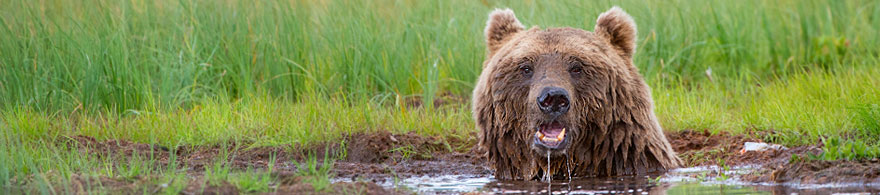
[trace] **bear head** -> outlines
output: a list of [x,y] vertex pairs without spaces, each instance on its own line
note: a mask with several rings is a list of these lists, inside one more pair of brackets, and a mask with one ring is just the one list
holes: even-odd
[[663,134],[654,114],[650,91],[632,61],[636,46],[636,27],[631,17],[620,8],[615,7],[599,16],[593,32],[574,28],[525,29],[510,9],[496,10],[490,14],[485,31],[488,51],[488,55],[473,94],[473,114],[480,132],[480,147],[486,152],[499,179],[531,179],[568,173],[558,171],[568,166],[574,176],[630,175],[661,171],[679,166],[680,162]]

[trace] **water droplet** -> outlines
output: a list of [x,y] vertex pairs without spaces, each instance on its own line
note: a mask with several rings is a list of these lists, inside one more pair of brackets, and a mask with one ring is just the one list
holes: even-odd
[[568,171],[568,176],[569,182],[570,184],[572,180],[571,167],[571,161],[566,154],[566,160],[568,167],[567,165]]
[[548,151],[547,154],[547,168],[545,170],[546,181],[547,180],[549,184],[552,178],[551,179],[549,168],[550,170],[550,151]]
[[548,149],[547,156],[547,166],[546,173],[548,184],[548,193],[552,193],[551,188],[551,184],[552,176],[550,174],[550,170],[549,172],[550,166],[550,155],[551,153]]

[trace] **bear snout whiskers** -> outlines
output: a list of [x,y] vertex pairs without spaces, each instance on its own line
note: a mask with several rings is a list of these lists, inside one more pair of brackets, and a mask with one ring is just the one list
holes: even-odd
[[554,118],[559,116],[565,113],[569,110],[570,103],[569,94],[565,89],[557,87],[545,87],[537,98],[537,102],[538,106],[543,113],[549,115]]

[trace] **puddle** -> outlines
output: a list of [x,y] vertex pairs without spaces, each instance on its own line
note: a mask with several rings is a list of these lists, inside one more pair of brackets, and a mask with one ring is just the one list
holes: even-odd
[[[389,179],[378,184],[386,188],[405,188],[421,194],[457,194],[471,192],[498,194],[615,194],[619,193],[632,194],[788,194],[796,193],[807,194],[863,193],[870,194],[880,192],[880,184],[837,183],[833,184],[815,185],[756,183],[745,182],[738,179],[735,175],[742,175],[757,169],[757,166],[738,166],[722,172],[717,166],[703,166],[677,169],[661,175],[634,177],[615,177],[566,180],[555,180],[551,183],[536,181],[502,181],[496,180],[492,177],[484,177],[476,175],[454,175],[424,176],[399,179]],[[718,174],[720,170],[723,174]]]
[[434,192],[439,193],[457,193],[478,191],[482,189],[488,184],[495,181],[493,177],[483,177],[472,175],[443,175],[441,176],[425,176],[408,178],[396,181],[390,180],[386,180],[386,182],[380,183],[381,186],[386,187],[404,187],[417,192],[424,193]]

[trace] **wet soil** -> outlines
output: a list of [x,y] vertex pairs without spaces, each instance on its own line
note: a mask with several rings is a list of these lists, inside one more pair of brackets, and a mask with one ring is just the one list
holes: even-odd
[[[102,189],[107,190],[113,194],[155,194],[163,192],[164,189],[169,187],[168,183],[156,182],[159,178],[141,177],[133,179],[128,179],[104,177],[93,177],[73,175],[67,187],[55,189],[56,192],[60,192],[64,194],[87,194],[97,189]],[[360,181],[356,182],[339,182],[331,184],[325,189],[317,190],[311,184],[300,181],[302,177],[296,177],[289,180],[285,180],[279,185],[275,186],[272,192],[264,194],[375,194],[379,195],[390,194],[412,194],[406,191],[393,189],[386,189],[376,183]],[[204,178],[198,177],[190,177],[185,182],[185,186],[180,193],[185,194],[248,194],[252,192],[243,192],[234,185],[226,181],[222,181],[218,184],[209,184]],[[40,193],[37,191],[31,191],[24,189],[8,191],[15,194]]]
[[775,167],[770,167],[764,172],[763,177],[757,177],[754,181],[763,182],[792,183],[811,184],[844,183],[865,183],[880,184],[880,161],[877,159],[870,160],[850,161],[821,161],[817,160],[809,161],[801,161],[792,163],[782,164]]
[[[241,170],[251,168],[264,169],[274,162],[274,175],[282,182],[273,186],[276,193],[288,193],[303,194],[316,193],[313,187],[295,173],[299,170],[298,163],[310,158],[336,160],[331,170],[337,181],[329,187],[331,192],[353,192],[369,194],[388,194],[409,193],[405,191],[390,191],[378,185],[389,179],[423,176],[456,175],[470,175],[480,177],[490,177],[492,173],[486,164],[487,160],[473,149],[466,151],[457,151],[452,148],[473,148],[475,141],[421,136],[413,133],[405,134],[394,134],[387,132],[372,132],[344,136],[344,142],[312,145],[307,147],[299,146],[254,147],[248,145],[231,143],[223,146],[185,146],[170,148],[163,146],[130,142],[122,140],[97,140],[91,137],[79,136],[71,137],[65,144],[87,154],[101,158],[126,159],[136,156],[150,156],[160,165],[167,165],[173,156],[181,166],[187,167],[187,174],[192,178],[183,192],[214,194],[234,194],[239,192],[234,185],[226,183],[221,185],[205,186],[201,176],[207,167],[213,166],[220,159],[225,159],[232,168]],[[744,142],[762,142],[753,135],[731,135],[724,132],[713,134],[706,131],[686,131],[667,133],[669,141],[688,167],[714,165],[724,166],[753,165],[760,167],[758,171],[742,176],[742,180],[750,182],[768,182],[814,184],[847,182],[864,183],[880,183],[880,162],[876,159],[860,161],[821,161],[799,160],[791,163],[792,155],[805,157],[809,154],[818,155],[821,151],[818,145],[760,151],[741,151]],[[104,187],[141,192],[136,186],[153,185],[140,179],[129,179],[99,178]],[[96,182],[80,182],[84,185]]]
[[802,146],[778,150],[750,151],[743,151],[743,145],[747,142],[764,142],[753,135],[732,135],[726,132],[722,132],[714,134],[707,131],[698,131],[686,130],[673,133],[667,133],[667,136],[673,148],[685,162],[685,167],[716,165],[723,165],[734,166],[743,165],[774,166],[787,163],[790,158],[794,153],[804,157],[808,153],[816,155],[822,151],[816,146]]
[[[402,134],[394,134],[387,132],[374,132],[372,133],[361,133],[345,136],[343,143],[321,144],[306,147],[298,146],[252,147],[242,144],[231,143],[223,146],[182,146],[173,148],[157,145],[138,143],[122,140],[106,140],[102,141],[86,136],[75,136],[62,143],[83,153],[100,158],[123,162],[151,159],[160,166],[166,166],[173,161],[181,167],[186,167],[187,175],[193,178],[184,192],[195,192],[213,194],[229,194],[238,190],[232,184],[222,184],[218,186],[205,186],[201,177],[206,169],[220,162],[227,162],[226,166],[239,170],[252,169],[267,169],[271,163],[274,169],[273,175],[283,182],[275,187],[275,191],[282,193],[310,194],[316,191],[297,174],[301,167],[296,167],[309,159],[315,159],[319,169],[324,160],[333,160],[332,172],[338,182],[332,183],[330,192],[353,192],[371,194],[384,194],[407,193],[402,191],[388,191],[377,185],[389,179],[431,175],[463,174],[488,177],[492,172],[485,166],[485,160],[473,151],[454,151],[455,146],[470,144],[471,140],[442,139],[435,137],[420,136],[414,133]],[[143,191],[135,186],[148,185],[149,182],[134,179],[93,178],[84,180],[83,184],[100,183],[103,187],[125,191]]]
[[[362,135],[348,143],[348,153],[344,160],[337,161],[335,165],[336,174],[340,178],[348,178],[352,180],[363,179],[368,179],[372,181],[381,182],[390,177],[403,177],[460,174],[488,176],[491,172],[486,166],[485,159],[473,151],[456,152],[437,138],[423,137],[412,133],[400,135],[395,135],[385,132]],[[469,144],[456,140],[446,142],[452,145]]]
[[779,150],[749,151],[742,151],[744,142],[763,142],[754,135],[747,134],[743,135],[731,135],[725,132],[714,134],[704,131],[693,131],[687,130],[674,133],[668,133],[667,136],[674,149],[685,162],[687,167],[716,165],[721,166],[734,166],[747,165],[756,166],[758,170],[749,174],[741,175],[741,179],[748,182],[761,183],[821,184],[835,184],[846,183],[853,184],[880,183],[880,160],[876,159],[856,161],[839,160],[835,161],[809,160],[808,155],[817,156],[821,154],[821,144],[784,148]]
[[[442,107],[448,105],[460,105],[468,101],[468,97],[456,95],[450,92],[443,92],[435,95],[433,101],[433,107],[436,108]],[[424,98],[420,96],[410,96],[406,97],[403,97],[402,100],[404,103],[404,105],[410,108],[417,108],[425,106]]]

